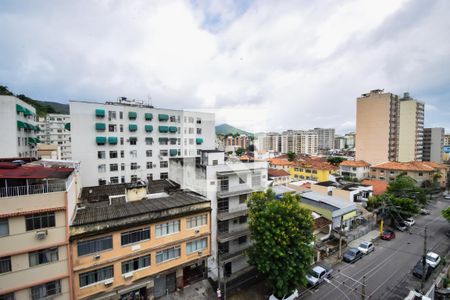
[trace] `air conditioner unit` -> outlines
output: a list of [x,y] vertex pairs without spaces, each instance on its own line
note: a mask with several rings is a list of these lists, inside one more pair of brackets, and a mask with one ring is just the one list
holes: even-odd
[[202,251],[198,251],[198,255],[200,256],[204,253]]
[[101,255],[100,254],[96,254],[94,257],[94,259],[98,260],[99,258],[100,260]]
[[106,280],[105,279],[104,284],[105,286],[113,284],[114,280],[115,279],[111,278]]
[[133,272],[130,272],[123,274],[123,278],[126,279],[133,277]]
[[197,229],[195,230],[195,234],[197,234],[201,232],[199,231],[201,230]]
[[48,233],[47,230],[39,230],[41,231],[37,231],[35,235],[36,239],[41,240],[45,239]]

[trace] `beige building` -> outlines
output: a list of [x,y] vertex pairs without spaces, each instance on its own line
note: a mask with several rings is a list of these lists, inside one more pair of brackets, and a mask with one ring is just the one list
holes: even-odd
[[281,139],[281,153],[287,153],[292,152],[298,154],[304,154],[315,155],[318,153],[319,145],[318,139],[318,135],[315,130],[303,131],[289,130],[282,133]]
[[424,124],[424,104],[410,97],[408,93],[404,93],[404,97],[400,99],[400,119],[399,140],[398,161],[402,162],[415,161],[421,161],[422,159],[423,138]]
[[70,125],[70,115],[56,114],[48,114],[47,116],[39,118],[38,127],[39,125],[40,130],[38,133],[38,137],[43,144],[50,145],[55,145],[59,146],[60,150],[60,159],[67,160],[71,160],[71,148]]
[[61,160],[61,147],[56,144],[38,144],[37,147],[37,154],[38,158],[42,159],[46,159]]
[[423,156],[422,161],[432,161],[442,163],[444,154],[444,135],[445,131],[444,128],[424,128],[423,152]]
[[450,145],[450,134],[445,134],[444,137],[444,145]]
[[2,163],[0,167],[0,254],[0,298],[20,300],[31,299],[70,299],[71,291],[71,273],[69,249],[69,236],[68,227],[75,207],[78,189],[77,173],[75,169],[64,166],[43,166],[38,162],[21,165],[16,165],[12,163]]

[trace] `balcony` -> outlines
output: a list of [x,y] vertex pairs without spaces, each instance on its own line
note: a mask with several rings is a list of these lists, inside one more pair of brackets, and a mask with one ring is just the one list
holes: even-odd
[[217,196],[219,198],[223,198],[241,195],[242,194],[247,194],[252,192],[256,190],[251,188],[247,185],[240,185],[236,186],[231,187],[233,188],[227,187],[223,187],[218,189]]
[[240,210],[236,211],[228,212],[220,212],[217,214],[217,218],[219,221],[223,221],[232,219],[237,218],[241,216],[245,216],[248,214],[248,210],[246,206],[245,209]]
[[217,238],[218,242],[223,243],[233,240],[242,236],[245,236],[250,234],[250,231],[248,227],[248,224],[245,225],[241,227],[242,229],[238,231],[218,233]]
[[4,187],[0,188],[0,197],[11,197],[27,195],[38,194],[45,194],[49,193],[66,191],[66,182],[56,182],[58,183],[39,184],[20,186],[16,186]]

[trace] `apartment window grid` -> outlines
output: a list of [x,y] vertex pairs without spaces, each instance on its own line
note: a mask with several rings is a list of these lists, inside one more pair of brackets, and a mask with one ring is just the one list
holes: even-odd
[[187,254],[192,254],[190,253],[201,251],[207,248],[207,238],[202,238],[204,239],[201,239],[189,242],[186,245],[186,250]]
[[153,163],[151,162],[146,162],[146,168],[148,169],[152,169],[153,165]]
[[193,228],[202,226],[207,224],[207,215],[205,214],[197,216],[195,216],[187,219],[187,227],[189,228]]
[[222,176],[218,177],[218,178],[220,190],[221,191],[228,191],[229,189],[229,178],[225,176]]
[[58,261],[59,257],[58,256],[58,248],[52,248],[48,249],[45,249],[37,251],[31,252],[29,254],[29,263],[30,267],[37,265],[46,264],[51,262]]
[[156,225],[156,237],[160,237],[175,233],[180,232],[180,220],[176,220],[174,221],[170,221],[165,223],[159,224]]
[[84,273],[83,273],[79,275],[80,287],[88,286],[89,285],[109,279],[114,277],[114,270],[113,265],[102,268]]
[[4,273],[9,272],[12,270],[11,267],[11,257],[9,256],[5,256],[7,257],[1,257],[0,260],[0,274]]
[[110,151],[109,154],[110,159],[118,158],[118,152],[116,151]]
[[168,168],[168,161],[160,161],[160,168]]
[[31,288],[31,296],[32,300],[44,299],[57,295],[61,293],[61,285],[60,280],[56,280],[54,281],[48,282]]
[[156,261],[157,263],[161,263],[167,261],[178,258],[181,256],[181,248],[180,246],[177,246],[170,248],[157,252],[156,257]]
[[47,212],[49,213],[44,213],[34,214],[26,216],[26,229],[27,231],[51,227],[55,227],[55,213],[53,212]]
[[121,233],[121,244],[122,246],[147,240],[151,239],[150,238],[150,227],[145,227],[147,228],[143,228],[131,231]]
[[160,150],[160,155],[163,156],[168,156],[168,150],[166,149],[164,150]]
[[146,157],[152,157],[152,150],[146,150]]
[[122,262],[122,274],[123,274],[139,270],[150,266],[151,264],[150,254],[148,255],[147,255],[136,258],[126,261]]
[[10,293],[6,294],[0,295],[0,300],[15,300],[15,296],[14,293]]
[[110,171],[113,172],[118,171],[118,164],[110,164]]
[[85,241],[79,241],[77,245],[77,248],[78,256],[82,256],[100,252],[112,249],[113,247],[112,240],[112,236],[107,236],[99,238]]

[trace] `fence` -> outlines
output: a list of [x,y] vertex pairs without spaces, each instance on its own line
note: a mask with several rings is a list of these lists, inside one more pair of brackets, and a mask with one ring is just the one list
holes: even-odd
[[350,242],[359,238],[365,235],[376,228],[377,228],[377,224],[375,218],[374,218],[370,220],[350,231],[346,233],[346,239],[347,243],[351,243]]
[[47,193],[56,192],[66,191],[66,182],[58,182],[60,183],[43,184],[20,186],[4,187],[0,189],[0,197],[12,197],[25,195],[38,194],[43,194]]

